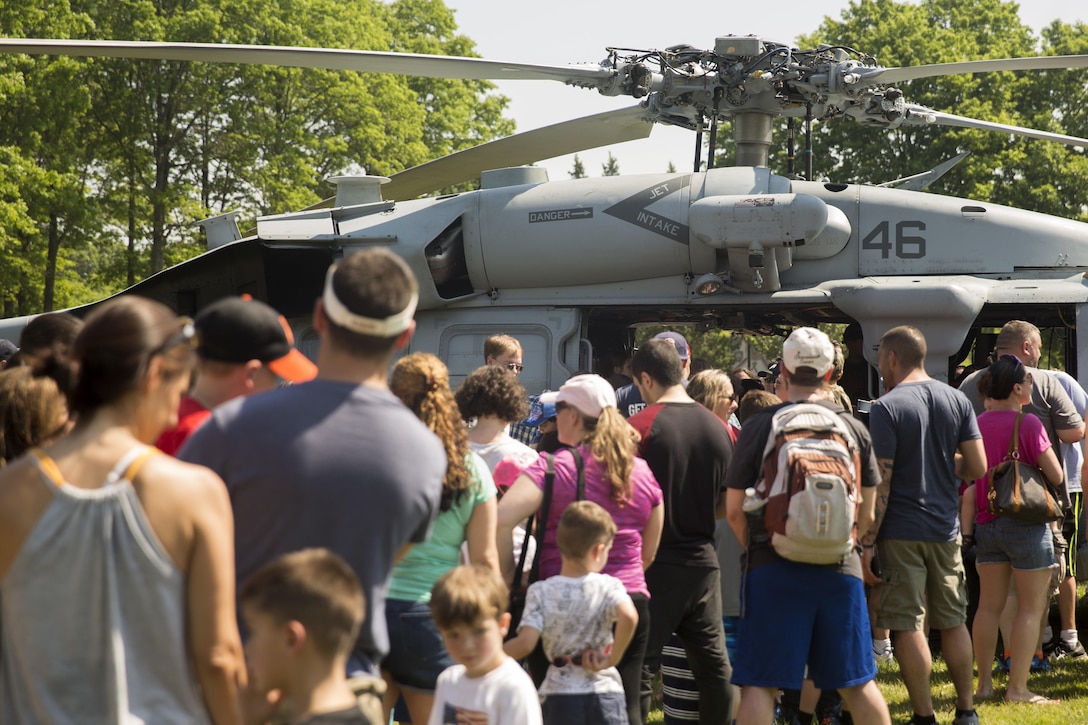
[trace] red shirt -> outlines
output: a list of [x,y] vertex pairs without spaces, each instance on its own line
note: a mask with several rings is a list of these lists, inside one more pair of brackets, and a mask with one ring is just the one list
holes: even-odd
[[211,411],[205,407],[195,399],[186,395],[181,400],[178,412],[178,424],[174,427],[163,432],[158,439],[155,444],[158,449],[170,455],[176,455],[190,435],[211,415]]

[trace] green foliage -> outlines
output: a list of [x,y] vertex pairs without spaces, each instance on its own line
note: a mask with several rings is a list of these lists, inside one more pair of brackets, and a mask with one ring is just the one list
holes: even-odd
[[[943,127],[905,127],[890,131],[868,128],[845,119],[815,125],[814,142],[816,177],[862,183],[878,183],[925,171],[965,150],[973,154],[930,188],[933,192],[985,200],[1077,219],[1086,219],[1084,202],[1087,180],[1084,152],[1057,143],[1010,137],[993,132]],[[839,43],[873,55],[884,66],[905,66],[979,59],[1088,52],[1088,26],[1053,23],[1038,40],[1018,18],[1016,2],[997,0],[924,0],[914,3],[885,0],[853,0],[837,20],[827,17],[815,33],[799,38],[800,47]],[[966,74],[915,80],[900,85],[908,100],[937,110],[997,122],[1083,136],[1088,130],[1084,110],[1088,90],[1082,72],[1051,71]]]
[[573,179],[580,179],[587,178],[587,176],[584,164],[577,154],[574,157],[572,170],[569,172],[569,176]]
[[[204,249],[201,233],[192,222],[228,210],[243,209],[249,217],[306,207],[329,194],[328,176],[367,172],[383,176],[513,132],[513,122],[503,117],[507,102],[488,81],[407,78],[400,76],[259,66],[0,55],[0,143],[9,159],[0,172],[0,283],[0,300],[5,314],[25,314],[100,298]],[[0,25],[7,36],[223,42],[345,48],[475,56],[474,42],[457,32],[452,12],[439,0],[352,0],[278,0],[272,4],[253,0],[66,0],[0,0]]]
[[602,176],[619,176],[620,174],[619,163],[610,151],[607,160],[602,166]]

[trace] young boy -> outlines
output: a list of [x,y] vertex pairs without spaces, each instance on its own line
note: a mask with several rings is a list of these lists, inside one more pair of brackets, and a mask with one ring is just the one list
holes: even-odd
[[356,575],[344,560],[326,549],[313,548],[287,554],[259,569],[242,586],[238,594],[244,623],[249,634],[245,649],[250,676],[249,691],[242,705],[245,722],[257,725],[273,721],[302,725],[378,725],[365,717],[345,677],[347,657],[357,638],[364,616],[364,595]]
[[540,690],[544,722],[553,725],[627,725],[628,719],[624,689],[616,668],[633,636],[639,616],[622,583],[614,577],[600,573],[606,563],[617,528],[609,513],[596,503],[578,500],[564,510],[557,528],[557,543],[562,559],[560,574],[530,585],[518,634],[504,645],[508,654],[519,659],[529,655],[542,637],[545,653],[551,664]]
[[433,587],[430,607],[433,619],[442,636],[450,656],[457,664],[445,670],[438,678],[429,725],[459,725],[466,722],[475,725],[541,725],[541,713],[538,695],[528,674],[503,651],[503,641],[509,626],[507,587],[498,573],[485,565],[457,566],[442,576]]

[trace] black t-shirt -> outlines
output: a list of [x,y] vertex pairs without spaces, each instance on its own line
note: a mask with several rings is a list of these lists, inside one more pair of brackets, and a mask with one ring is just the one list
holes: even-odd
[[648,406],[627,421],[642,435],[639,453],[647,462],[663,491],[665,520],[660,544],[655,561],[672,564],[718,568],[715,546],[716,510],[718,497],[724,489],[725,476],[732,456],[732,442],[725,423],[699,403],[660,403]]
[[[771,429],[773,413],[792,403],[784,403],[759,412],[746,420],[740,432],[726,478],[726,488],[744,490],[755,486],[762,478],[763,454]],[[819,404],[839,413],[853,432],[858,445],[861,464],[861,487],[875,487],[880,481],[879,467],[873,451],[871,439],[864,425],[834,403],[818,400]],[[748,517],[749,529],[749,539],[747,551],[747,569],[768,563],[783,560],[771,547],[761,516]],[[828,566],[840,567],[843,572],[861,578],[860,558],[854,553],[842,563]]]

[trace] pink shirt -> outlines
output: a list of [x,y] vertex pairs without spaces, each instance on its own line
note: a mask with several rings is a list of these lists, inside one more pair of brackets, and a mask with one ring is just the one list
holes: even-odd
[[[621,505],[611,498],[611,481],[605,474],[603,467],[593,456],[588,446],[578,447],[585,462],[585,498],[600,505],[611,514],[618,530],[603,573],[620,579],[628,593],[640,593],[649,596],[642,567],[642,531],[649,520],[652,509],[663,502],[662,491],[647,463],[641,458],[635,457],[631,478],[632,490],[630,499]],[[540,578],[544,579],[559,573],[561,566],[561,558],[556,542],[556,531],[559,519],[566,506],[576,500],[576,467],[572,454],[565,449],[555,453],[555,478],[540,564]],[[523,471],[543,490],[546,469],[545,455],[539,457]]]
[[[988,470],[1000,463],[1006,456],[1017,414],[1017,411],[986,411],[978,417],[977,422],[981,432],[986,453]],[[1019,433],[1019,455],[1022,462],[1035,466],[1041,454],[1051,447],[1051,443],[1039,418],[1032,413],[1025,413],[1021,421]],[[987,495],[989,488],[987,477],[976,479],[976,524],[992,522],[996,517],[988,511]]]

